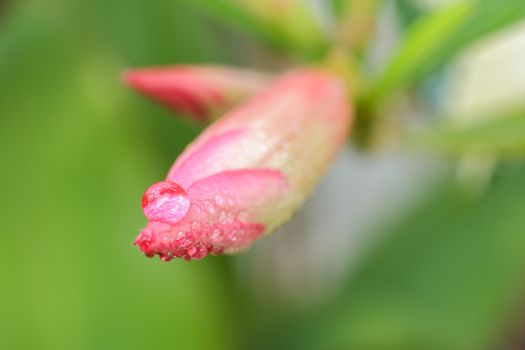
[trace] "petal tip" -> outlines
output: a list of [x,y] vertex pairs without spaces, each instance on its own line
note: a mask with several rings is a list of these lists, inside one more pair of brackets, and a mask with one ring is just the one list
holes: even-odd
[[153,257],[157,254],[161,260],[167,262],[175,258],[181,258],[187,260],[197,260],[202,259],[209,254],[216,255],[221,255],[224,253],[234,253],[248,249],[255,240],[263,233],[265,226],[261,224],[253,223],[235,222],[194,228],[188,227],[184,230],[177,226],[154,221],[150,221],[146,227],[140,233],[133,243],[148,257]]

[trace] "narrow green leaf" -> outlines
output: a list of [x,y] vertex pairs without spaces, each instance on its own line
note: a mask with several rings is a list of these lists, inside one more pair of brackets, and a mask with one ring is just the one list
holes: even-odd
[[472,2],[461,2],[436,12],[415,23],[409,30],[399,48],[397,53],[389,63],[384,73],[373,87],[372,94],[373,98],[380,99],[392,91],[410,82],[422,71],[424,66],[433,55],[444,46],[447,41],[455,34],[474,9]]
[[271,1],[267,1],[268,5],[249,1],[231,0],[187,0],[197,6],[227,23],[248,31],[272,46],[306,58],[317,58],[324,52],[327,46],[326,39],[306,6],[300,2],[289,4],[295,11],[286,11],[273,8],[278,6]]
[[504,155],[517,155],[525,153],[525,108],[520,110],[502,114],[502,115],[480,118],[480,122],[459,126],[455,123],[449,122],[424,131],[413,134],[409,139],[410,144],[435,150],[451,153],[462,153],[474,149],[493,152]]
[[525,7],[522,0],[480,0],[461,2],[423,17],[412,26],[382,75],[373,83],[368,95],[372,102],[377,102],[394,92],[405,87],[412,85],[442,66],[471,44],[494,31],[501,29],[525,17]]
[[418,7],[414,5],[413,1],[409,0],[398,0],[394,3],[396,4],[396,9],[402,24],[405,27],[410,25],[421,16],[423,15],[422,11]]
[[337,16],[339,16],[347,12],[350,8],[350,4],[351,0],[331,0],[331,5],[334,12]]
[[285,46],[285,41],[279,35],[275,29],[264,26],[258,18],[252,14],[236,6],[232,5],[231,1],[227,0],[194,0],[189,2],[228,23],[232,23],[245,29],[259,36],[277,46]]

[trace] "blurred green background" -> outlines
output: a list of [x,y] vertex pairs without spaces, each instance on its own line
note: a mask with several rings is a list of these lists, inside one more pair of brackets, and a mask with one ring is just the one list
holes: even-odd
[[[525,273],[525,172],[520,156],[503,159],[497,166],[492,182],[476,199],[464,196],[451,175],[446,175],[419,206],[383,229],[385,235],[335,293],[318,305],[309,308],[268,298],[261,300],[236,267],[250,258],[251,251],[240,257],[213,257],[194,262],[177,261],[170,263],[146,259],[130,244],[145,222],[139,207],[143,189],[162,178],[177,155],[199,132],[199,127],[177,119],[122,87],[119,74],[128,67],[177,63],[223,62],[232,64],[246,62],[246,45],[256,47],[249,37],[240,36],[184,2],[173,0],[46,0],[10,1],[0,2],[0,146],[2,197],[0,211],[2,216],[0,266],[0,349],[198,349],[291,348],[377,350],[444,350],[521,349],[519,340],[525,313],[524,285]],[[406,1],[399,2],[407,6],[403,20],[409,23],[416,14]],[[520,141],[525,140],[521,118],[513,129]],[[259,285],[267,285],[262,275]]]
[[9,2],[2,6],[0,29],[0,134],[2,167],[1,178],[3,196],[0,273],[1,277],[0,349],[137,349],[166,347],[181,348],[232,348],[237,342],[237,323],[232,298],[224,281],[222,262],[206,260],[196,264],[164,264],[146,259],[130,244],[144,223],[138,199],[148,184],[161,178],[183,146],[191,140],[199,129],[182,124],[137,98],[121,84],[120,75],[123,68],[140,65],[227,59],[229,55],[216,43],[214,31],[183,5],[172,1],[31,1]]

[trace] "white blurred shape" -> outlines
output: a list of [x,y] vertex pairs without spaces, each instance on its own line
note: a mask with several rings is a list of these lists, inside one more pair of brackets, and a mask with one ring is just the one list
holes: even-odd
[[480,42],[467,51],[457,62],[452,71],[453,72],[448,91],[445,95],[446,109],[449,114],[462,116],[460,122],[469,122],[477,120],[481,117],[503,109],[507,109],[511,106],[522,105],[525,97],[525,22],[521,22]]

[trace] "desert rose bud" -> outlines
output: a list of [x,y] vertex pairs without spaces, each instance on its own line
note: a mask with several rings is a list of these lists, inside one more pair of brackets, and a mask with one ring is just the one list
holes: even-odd
[[269,76],[253,71],[217,66],[172,66],[174,67],[133,69],[124,73],[124,81],[138,91],[174,111],[182,113],[192,119],[200,121],[210,121],[235,105],[248,96],[254,95],[269,83]]
[[337,77],[316,69],[302,69],[284,75],[255,97],[232,111],[206,129],[181,155],[172,167],[165,181],[153,185],[144,194],[142,205],[149,222],[134,242],[148,256],[158,255],[167,262],[174,257],[181,257],[188,260],[204,258],[207,254],[235,253],[249,248],[256,239],[272,232],[287,220],[304,201],[327,168],[346,138],[351,115],[344,83]]

